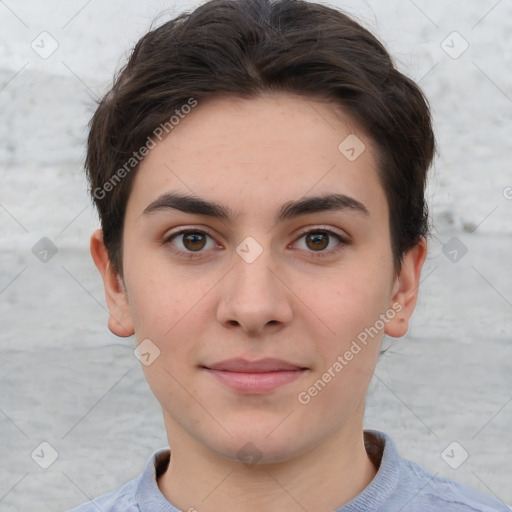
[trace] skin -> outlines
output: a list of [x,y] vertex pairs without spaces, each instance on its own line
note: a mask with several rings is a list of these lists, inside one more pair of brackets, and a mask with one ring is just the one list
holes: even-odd
[[[362,491],[377,473],[363,445],[363,417],[367,388],[374,370],[384,332],[396,338],[405,335],[416,301],[420,274],[427,250],[423,239],[405,255],[399,272],[393,266],[387,201],[376,171],[376,159],[371,140],[348,118],[335,113],[332,105],[290,94],[278,93],[253,99],[217,98],[200,103],[140,164],[127,206],[123,239],[123,279],[112,270],[100,229],[91,238],[91,254],[103,277],[112,332],[122,337],[135,334],[138,344],[147,338],[160,349],[160,356],[143,369],[152,390],[162,406],[172,456],[169,467],[157,483],[168,500],[183,510],[214,511],[333,511]],[[265,357],[281,358],[307,369],[296,379],[262,395],[247,395],[228,388],[200,366],[235,357],[256,360]],[[401,308],[353,359],[305,406],[296,398],[322,376],[365,328],[370,327],[395,304]],[[277,209],[289,201],[330,193],[344,194],[362,203],[369,214],[350,209],[310,213],[275,223]],[[231,221],[165,208],[146,215],[142,212],[165,191],[193,195],[224,205],[237,215]],[[188,227],[208,233],[198,241],[206,244],[191,259],[171,251],[197,249],[180,235],[163,244],[170,235]],[[352,162],[337,147],[349,134],[355,134],[367,148]],[[248,235],[256,239],[263,252],[250,264],[235,251]],[[236,453],[249,442],[260,458],[256,464],[243,464]],[[320,232],[320,244],[314,245],[303,231],[316,232],[329,229],[350,242],[345,244]]]

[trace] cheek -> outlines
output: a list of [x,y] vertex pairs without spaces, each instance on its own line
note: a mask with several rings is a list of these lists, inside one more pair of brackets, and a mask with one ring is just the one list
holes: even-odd
[[330,329],[320,338],[316,337],[315,350],[322,356],[318,360],[317,375],[329,370],[336,375],[329,393],[339,393],[343,396],[349,386],[354,392],[356,388],[365,388],[370,378],[378,357],[384,326],[380,318],[388,309],[391,293],[391,284],[392,266],[391,261],[378,262],[376,258],[365,258],[352,265],[347,265],[336,278],[327,279],[319,283],[314,294],[309,296],[308,302],[313,305],[314,311]]
[[158,358],[151,365],[143,367],[146,378],[155,395],[162,405],[170,403],[186,405],[187,394],[182,391],[185,384],[189,392],[194,393],[193,384],[190,380],[192,370],[198,362],[198,344],[205,336],[205,327],[214,315],[213,308],[210,298],[211,282],[202,278],[187,279],[166,273],[165,269],[160,270],[155,267],[153,271],[156,277],[137,281],[132,288],[133,296],[130,306],[132,311],[138,343],[148,339],[157,347]]
[[321,304],[321,308],[328,324],[337,335],[341,335],[343,339],[352,338],[358,335],[360,331],[372,326],[389,305],[390,294],[391,290],[387,273],[381,272],[370,273],[366,272],[358,272],[354,270],[345,278],[327,283],[322,298],[319,294],[313,300],[312,304]]
[[[131,274],[128,285],[130,310],[134,321],[137,339],[152,338],[162,343],[172,342],[174,335],[182,329],[184,324],[190,324],[190,319],[201,310],[202,302],[211,286],[199,276],[185,279],[183,275],[177,274],[175,269],[158,261],[151,261],[147,260],[137,268],[137,272]],[[198,323],[193,323],[187,326],[193,328]]]
[[315,347],[316,353],[320,355],[308,386],[301,390],[303,394],[298,397],[301,404],[306,402],[311,411],[316,411],[310,416],[322,419],[322,426],[318,425],[318,429],[338,425],[348,420],[355,412],[364,398],[378,358],[383,333],[380,324],[375,327],[381,314],[386,310],[388,301],[387,282],[382,275],[377,283],[375,275],[370,276],[365,273],[357,274],[355,271],[347,281],[339,280],[323,288],[323,292],[311,297],[311,303],[319,307],[318,313],[332,332],[320,338],[316,337]]
[[200,339],[200,327],[204,326],[206,301],[202,300],[207,291],[194,282],[194,286],[176,279],[158,277],[158,279],[148,279],[133,288],[135,298],[131,305],[137,339],[139,343],[147,339],[156,345],[158,356],[150,365],[142,365],[148,383],[155,396],[164,408],[179,410],[187,405],[190,398],[189,393],[195,394],[196,390],[190,380],[191,372],[196,363],[196,340]]

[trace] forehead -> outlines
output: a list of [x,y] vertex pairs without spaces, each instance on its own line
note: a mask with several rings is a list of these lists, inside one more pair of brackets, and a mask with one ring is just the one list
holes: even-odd
[[127,211],[139,214],[162,193],[172,190],[210,199],[227,206],[240,218],[257,215],[263,218],[265,210],[274,213],[283,203],[306,196],[337,192],[350,196],[366,205],[369,211],[382,209],[387,210],[386,200],[377,174],[375,151],[369,138],[350,118],[335,111],[332,104],[281,93],[248,99],[232,98],[214,98],[201,103],[178,123],[168,136],[156,145],[142,161],[135,177]]

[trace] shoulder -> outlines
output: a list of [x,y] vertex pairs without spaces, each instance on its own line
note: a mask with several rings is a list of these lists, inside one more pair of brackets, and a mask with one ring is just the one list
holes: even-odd
[[[365,444],[369,455],[379,468],[374,480],[362,495],[364,501],[373,505],[373,510],[381,512],[394,512],[398,510],[405,512],[511,512],[511,508],[494,498],[452,480],[433,475],[417,464],[401,457],[392,439],[382,432],[374,431],[365,431]],[[360,510],[354,507],[346,510]]]
[[111,492],[81,505],[67,512],[141,512],[141,510],[167,510],[172,511],[177,509],[173,508],[161,493],[158,487],[157,479],[160,474],[165,471],[169,462],[170,452],[168,448],[164,448],[156,451],[150,456],[145,465],[142,474]]
[[99,509],[103,512],[139,512],[139,508],[137,504],[136,493],[141,476],[139,476],[116,489],[106,494],[72,509],[67,512],[98,512]]
[[467,486],[446,478],[433,475],[414,462],[402,459],[400,467],[400,477],[396,494],[402,495],[402,503],[408,502],[402,512],[430,512],[437,511],[470,512],[508,512],[512,510],[508,506],[494,498],[486,495]]

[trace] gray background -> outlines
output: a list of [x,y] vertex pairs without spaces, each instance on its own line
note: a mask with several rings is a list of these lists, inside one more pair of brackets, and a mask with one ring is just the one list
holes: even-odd
[[[105,92],[114,72],[138,38],[146,32],[155,16],[167,8],[163,21],[196,4],[180,2],[0,0],[0,231],[1,237],[0,308],[2,320],[0,334],[0,511],[36,510],[47,511],[64,510],[112,489],[138,474],[152,451],[167,444],[159,406],[149,390],[133,352],[134,339],[120,339],[109,333],[101,280],[88,253],[89,235],[99,223],[87,197],[82,168],[86,127],[94,108],[94,99]],[[366,425],[392,434],[402,455],[419,463],[433,473],[458,480],[512,504],[512,362],[511,338],[512,274],[510,270],[512,190],[510,131],[512,92],[511,1],[394,1],[380,2],[330,2],[354,14],[383,40],[403,71],[420,83],[431,101],[440,149],[428,189],[435,226],[415,319],[406,338],[390,341],[391,348],[379,363],[369,396]],[[45,236],[55,244],[58,252],[44,264],[31,250]],[[31,46],[32,40],[39,53],[59,44],[54,54],[42,59]],[[444,452],[453,466],[463,460],[464,449],[470,456],[455,470],[440,456]],[[41,442],[49,443],[58,456],[47,470],[38,465],[51,462],[52,450]]]

